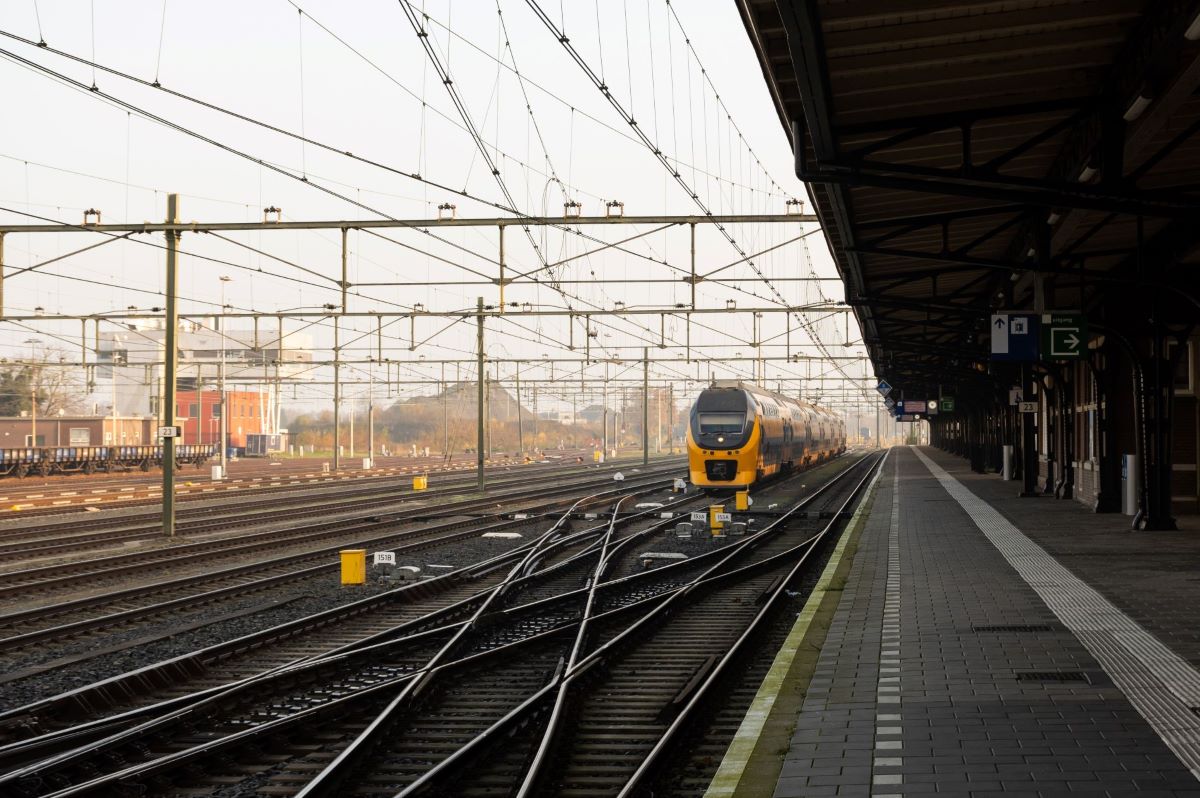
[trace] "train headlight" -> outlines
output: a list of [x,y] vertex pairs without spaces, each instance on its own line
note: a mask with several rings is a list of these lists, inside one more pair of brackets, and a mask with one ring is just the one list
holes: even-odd
[[717,441],[719,443],[724,443],[725,440],[723,436],[718,436]]

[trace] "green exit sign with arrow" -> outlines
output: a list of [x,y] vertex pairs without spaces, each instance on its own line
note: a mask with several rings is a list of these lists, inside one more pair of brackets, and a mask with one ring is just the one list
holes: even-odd
[[1087,353],[1088,332],[1086,318],[1081,313],[1048,313],[1042,315],[1040,327],[1041,335],[1041,359],[1049,361],[1083,359]]

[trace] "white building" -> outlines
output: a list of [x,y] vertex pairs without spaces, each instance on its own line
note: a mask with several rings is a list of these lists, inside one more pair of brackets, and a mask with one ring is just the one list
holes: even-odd
[[[179,391],[212,390],[218,385],[223,348],[225,367],[225,382],[228,390],[258,390],[262,393],[263,417],[274,421],[274,427],[278,429],[280,384],[294,379],[311,368],[312,338],[306,333],[285,332],[282,341],[273,329],[216,331],[215,319],[206,324],[182,320],[177,340],[179,349],[177,384]],[[110,380],[111,411],[121,416],[157,416],[163,392],[166,332],[160,320],[125,324],[126,329],[100,333],[96,378]]]

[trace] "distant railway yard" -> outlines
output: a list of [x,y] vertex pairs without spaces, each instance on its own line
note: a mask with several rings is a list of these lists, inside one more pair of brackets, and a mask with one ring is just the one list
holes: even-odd
[[[737,512],[733,495],[709,496],[686,483],[687,462],[671,456],[598,465],[571,452],[550,461],[498,460],[487,467],[487,493],[477,493],[474,475],[401,458],[365,472],[326,473],[307,464],[234,463],[225,483],[182,483],[175,540],[163,540],[153,484],[141,475],[53,477],[3,499],[30,505],[0,523],[0,794],[20,796],[136,794],[189,795],[487,794],[536,784],[537,794],[614,794],[627,785],[657,785],[668,794],[700,794],[796,612],[880,458],[857,451],[756,487],[753,509]],[[364,585],[341,585],[339,555],[348,549],[367,552]],[[617,753],[606,729],[640,729]],[[94,491],[112,503],[55,504]],[[430,476],[428,490],[414,490],[413,474]]]

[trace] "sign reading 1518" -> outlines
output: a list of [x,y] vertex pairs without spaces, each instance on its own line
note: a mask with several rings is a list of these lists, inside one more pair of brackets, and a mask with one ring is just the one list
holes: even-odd
[[1041,355],[1043,360],[1059,360],[1082,359],[1087,355],[1088,330],[1085,317],[1078,313],[1048,313],[1042,315],[1040,328],[1041,332]]

